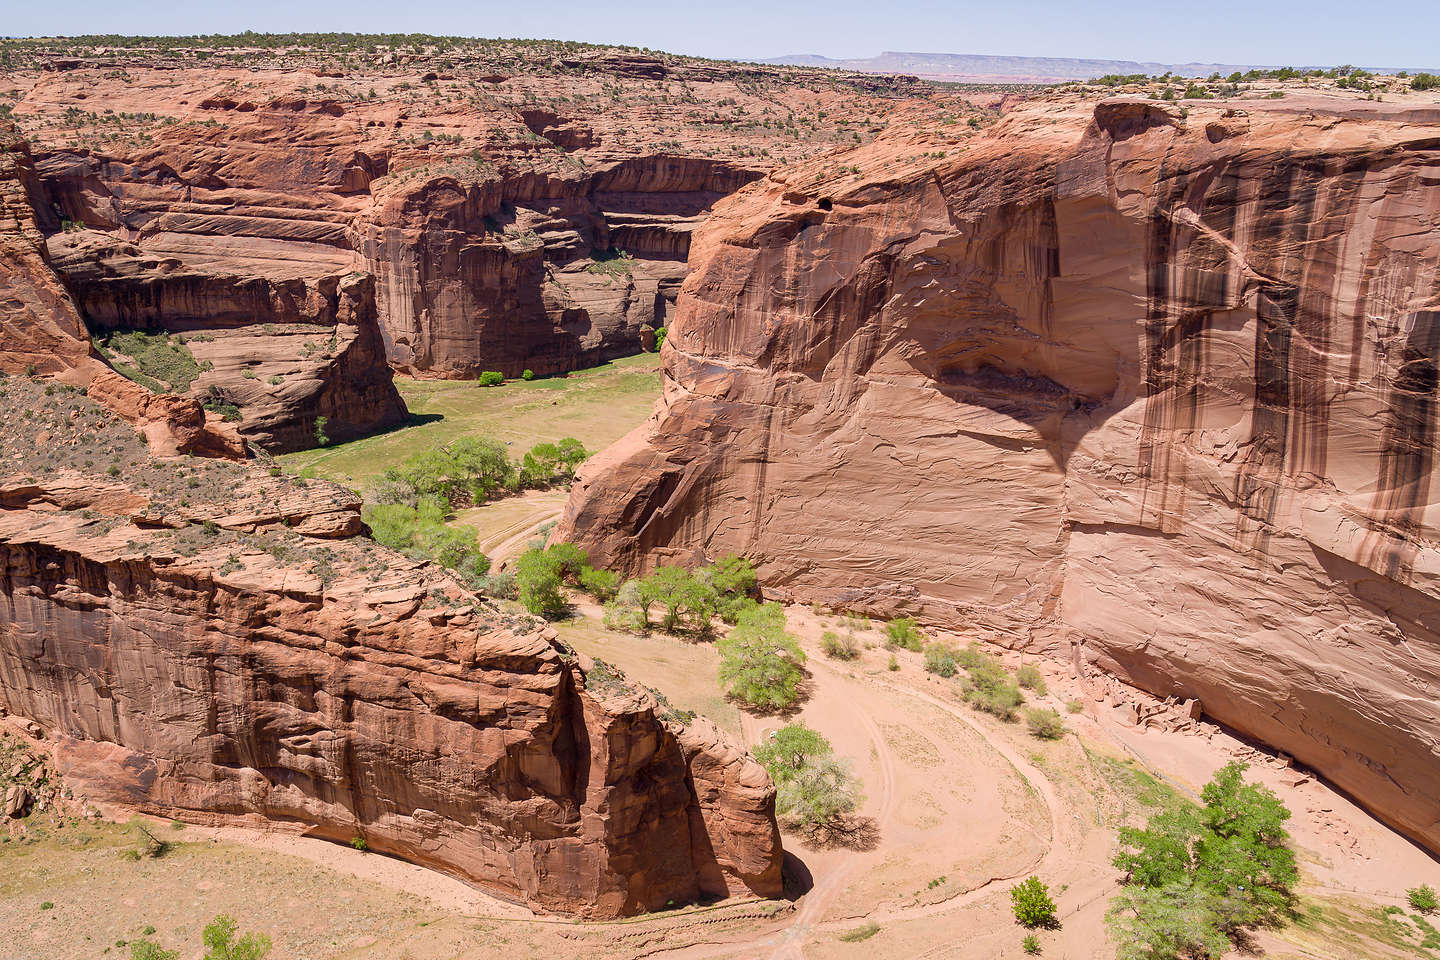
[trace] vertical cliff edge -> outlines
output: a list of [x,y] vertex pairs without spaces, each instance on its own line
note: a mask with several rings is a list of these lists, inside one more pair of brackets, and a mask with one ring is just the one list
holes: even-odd
[[1209,715],[1302,760],[1427,847],[1440,850],[1440,594],[1435,469],[1440,313],[1440,126],[1434,109],[1309,97],[1226,102],[1088,101],[1062,95],[1021,104],[992,125],[955,132],[923,116],[857,151],[776,173],[723,202],[692,242],[691,268],[664,351],[665,395],[652,421],[586,465],[556,536],[582,544],[598,562],[636,570],[661,560],[739,552],[757,559],[767,590],[850,609],[903,614],[1063,657],[1163,695],[1199,697]]

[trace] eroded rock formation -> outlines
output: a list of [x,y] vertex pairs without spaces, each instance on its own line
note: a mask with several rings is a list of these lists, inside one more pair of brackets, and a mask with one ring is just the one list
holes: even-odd
[[[13,114],[32,140],[44,225],[87,322],[102,329],[124,324],[215,335],[215,370],[194,389],[219,391],[242,410],[241,433],[280,450],[313,442],[308,424],[322,414],[334,440],[395,422],[404,411],[370,368],[376,352],[367,314],[378,319],[388,361],[400,371],[427,377],[473,377],[483,371],[555,373],[639,352],[642,328],[665,325],[685,270],[690,233],[714,203],[780,162],[870,137],[896,97],[927,95],[915,80],[788,68],[727,65],[598,49],[557,58],[501,41],[468,41],[445,57],[345,50],[348,69],[337,70],[324,49],[295,50],[281,57],[242,45],[226,66],[176,62],[143,45],[111,48],[103,61],[50,56],[42,44],[18,45],[4,78],[20,97]],[[331,325],[351,346],[311,364],[286,337],[267,345],[268,326]],[[374,275],[375,300],[337,322],[327,287],[356,271]],[[237,362],[261,375],[244,384],[233,379]]]
[[[351,536],[360,529],[358,498],[333,485],[257,475],[248,465],[193,460],[145,461],[120,479],[98,480],[68,466],[98,449],[123,459],[144,455],[131,429],[107,420],[96,406],[72,393],[27,424],[13,424],[0,439],[0,478],[18,471],[48,476],[0,480],[0,706],[41,725],[68,783],[94,800],[163,816],[219,822],[260,818],[344,843],[361,836],[370,848],[450,873],[540,908],[606,918],[737,891],[773,895],[780,891],[780,849],[772,788],[762,768],[707,724],[665,714],[653,696],[606,673],[588,679],[575,657],[527,618],[509,617],[438,571]],[[40,385],[10,380],[4,401],[38,404]],[[28,424],[47,435],[40,445],[24,433]]]
[[665,397],[652,422],[586,465],[556,536],[582,544],[598,562],[636,569],[659,559],[738,552],[757,559],[768,590],[843,608],[919,615],[939,624],[1058,654],[1161,694],[1200,698],[1207,714],[1299,758],[1431,849],[1440,849],[1440,562],[1435,463],[1440,312],[1440,131],[1430,111],[1300,96],[1226,103],[1093,102],[1061,97],[1024,104],[981,132],[886,137],[835,162],[785,170],[723,202],[698,236],[665,353]]

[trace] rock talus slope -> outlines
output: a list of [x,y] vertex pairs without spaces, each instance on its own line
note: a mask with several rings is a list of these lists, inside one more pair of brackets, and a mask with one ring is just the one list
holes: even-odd
[[784,595],[887,614],[904,612],[1064,656],[1162,695],[1200,697],[1207,713],[1306,762],[1430,849],[1440,849],[1440,559],[1435,469],[1440,303],[1440,126],[1401,107],[1297,99],[1187,104],[1054,98],[1023,104],[981,132],[885,137],[834,162],[783,170],[722,203],[695,241],[691,269],[665,349],[665,396],[651,422],[586,465],[556,536],[583,544],[597,561],[637,570],[660,559],[737,551],[759,559],[765,582]]

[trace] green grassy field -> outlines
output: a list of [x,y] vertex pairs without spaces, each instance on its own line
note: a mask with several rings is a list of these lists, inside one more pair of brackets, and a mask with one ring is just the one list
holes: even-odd
[[512,457],[517,458],[533,444],[573,436],[593,452],[608,446],[647,418],[660,392],[659,355],[643,353],[565,376],[528,381],[512,381],[496,387],[482,387],[475,381],[424,380],[396,377],[396,384],[411,414],[424,422],[343,444],[280,456],[284,468],[362,489],[371,479],[415,453],[463,435],[485,435],[512,444]]

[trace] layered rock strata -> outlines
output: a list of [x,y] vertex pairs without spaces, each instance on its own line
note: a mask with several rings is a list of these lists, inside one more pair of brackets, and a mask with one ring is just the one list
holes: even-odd
[[975,134],[890,136],[832,163],[779,172],[722,203],[698,236],[666,348],[664,398],[651,422],[585,466],[556,537],[582,544],[597,562],[636,571],[661,559],[738,552],[757,559],[766,587],[787,596],[889,615],[899,613],[1063,656],[1161,695],[1198,698],[1209,715],[1300,759],[1431,849],[1440,849],[1440,632],[1435,460],[1440,320],[1440,129],[1427,109],[1295,97],[1229,102],[1090,101],[1060,97],[1024,104]]
[[[779,894],[780,848],[772,789],[763,769],[709,725],[663,711],[653,696],[604,671],[589,678],[574,656],[528,618],[510,617],[429,566],[352,537],[360,528],[358,498],[333,485],[260,476],[240,465],[193,460],[151,461],[127,471],[137,480],[101,480],[58,466],[50,450],[7,435],[0,444],[0,468],[52,475],[0,480],[0,706],[39,725],[51,742],[62,776],[92,800],[157,815],[211,822],[263,820],[343,843],[361,836],[369,848],[438,869],[538,908],[608,918],[731,893]],[[121,457],[134,456],[133,430],[87,427],[96,407],[68,394],[69,413],[43,424],[51,449],[67,450],[72,423]],[[30,388],[11,384],[8,400]]]

